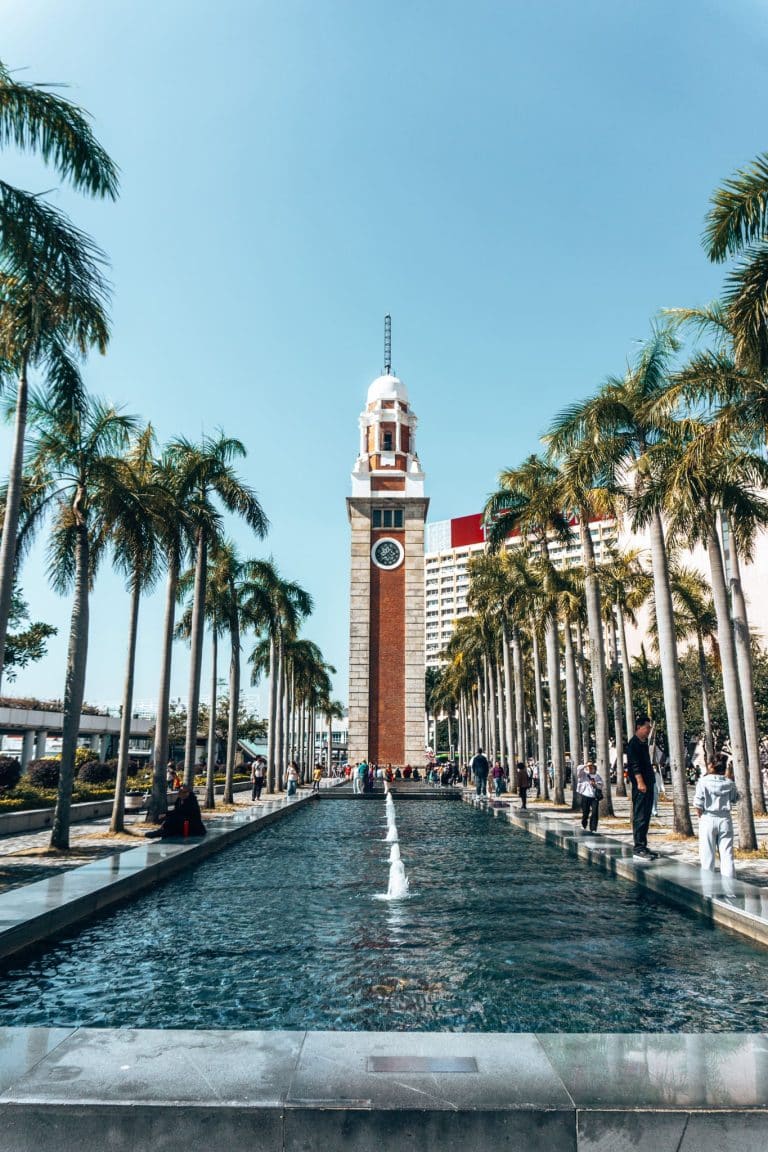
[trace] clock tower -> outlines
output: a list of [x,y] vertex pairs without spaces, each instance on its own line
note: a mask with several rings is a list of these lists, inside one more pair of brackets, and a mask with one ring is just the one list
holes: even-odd
[[361,415],[359,452],[352,475],[352,495],[346,501],[351,530],[349,761],[353,764],[363,759],[381,765],[422,767],[425,760],[424,715],[425,710],[424,529],[428,500],[424,494],[424,477],[416,451],[416,417],[411,409],[407,389],[391,368],[391,324],[389,315],[385,320],[385,370],[369,387],[364,411]]

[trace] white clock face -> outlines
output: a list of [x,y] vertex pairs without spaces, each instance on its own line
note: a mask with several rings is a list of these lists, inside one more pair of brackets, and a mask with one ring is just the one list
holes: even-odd
[[371,552],[372,561],[378,567],[384,569],[396,569],[401,563],[404,556],[404,551],[400,542],[393,538],[380,538],[373,546]]

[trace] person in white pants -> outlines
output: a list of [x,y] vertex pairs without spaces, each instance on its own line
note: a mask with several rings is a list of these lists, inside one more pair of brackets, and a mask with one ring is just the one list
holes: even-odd
[[701,868],[705,871],[715,872],[715,850],[720,854],[720,872],[723,877],[732,877],[734,873],[733,844],[733,830],[731,814],[731,806],[739,800],[740,796],[733,781],[725,777],[725,762],[710,762],[707,767],[707,774],[698,779],[694,799],[694,806],[699,819],[699,845]]

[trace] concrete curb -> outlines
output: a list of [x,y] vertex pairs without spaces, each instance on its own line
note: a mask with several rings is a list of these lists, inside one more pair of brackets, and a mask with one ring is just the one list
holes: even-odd
[[500,1148],[530,1152],[609,1152],[644,1147],[657,1152],[757,1152],[768,1139],[768,1038],[762,1035],[560,1035],[449,1033],[248,1032],[63,1029],[0,1029],[0,1144],[5,1152],[33,1152],[54,1147],[60,1152],[156,1150],[178,1152],[197,1146],[248,1149],[254,1152],[308,1152],[317,1148],[348,1152],[474,1152]]

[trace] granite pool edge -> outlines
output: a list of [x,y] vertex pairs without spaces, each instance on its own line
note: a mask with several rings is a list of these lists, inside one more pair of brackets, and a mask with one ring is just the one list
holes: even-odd
[[[509,822],[542,840],[607,872],[644,887],[679,907],[695,912],[703,918],[768,948],[768,889],[739,879],[724,880],[719,873],[702,874],[701,868],[662,856],[651,862],[633,860],[632,848],[608,835],[583,835],[571,819],[512,808],[505,802],[500,805],[465,794],[465,801]],[[737,906],[739,902],[754,906],[752,911]],[[708,884],[713,894],[706,894],[702,889]]]
[[[765,1146],[768,1133],[768,1037],[763,1034],[551,1034],[346,1032],[0,1028],[0,1145],[4,1152],[34,1152],[53,1146],[60,1152],[108,1147],[113,1152],[147,1148],[167,1152],[215,1142],[259,1152],[294,1152],[343,1148],[348,1152],[477,1152],[482,1148],[525,1148],[526,1152],[607,1152],[642,1146],[658,1152],[707,1152],[728,1145],[730,1152],[752,1152]],[[409,1070],[409,1057],[419,1070]]]
[[187,841],[148,840],[140,846],[107,856],[59,875],[16,888],[0,895],[0,961],[21,954],[60,932],[150,888],[252,834],[295,810],[305,807],[313,798],[309,795],[290,800],[284,799],[269,801],[270,810],[254,815],[246,812],[210,823],[208,833],[204,838]]

